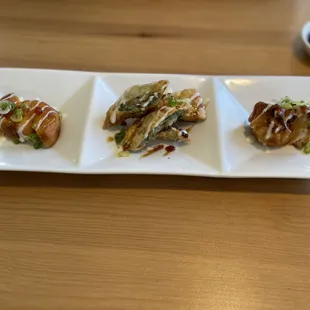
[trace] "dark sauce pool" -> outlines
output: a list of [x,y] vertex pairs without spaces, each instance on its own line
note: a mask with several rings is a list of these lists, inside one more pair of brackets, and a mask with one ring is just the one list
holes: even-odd
[[166,152],[164,155],[165,156],[166,156],[175,151],[175,146],[171,145],[170,145],[165,148]]

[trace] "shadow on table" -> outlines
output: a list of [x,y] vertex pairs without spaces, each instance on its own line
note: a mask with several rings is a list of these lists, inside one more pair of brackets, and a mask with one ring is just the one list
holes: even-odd
[[57,174],[22,172],[0,172],[0,187],[38,187],[73,188],[110,188],[145,189],[159,189],[209,191],[255,192],[260,193],[275,193],[298,194],[310,194],[310,180],[296,179],[239,179],[217,178],[190,177],[180,176],[171,176],[129,175],[79,175]]

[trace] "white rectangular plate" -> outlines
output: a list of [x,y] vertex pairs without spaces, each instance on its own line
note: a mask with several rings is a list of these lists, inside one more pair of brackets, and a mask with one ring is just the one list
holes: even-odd
[[[310,155],[306,155],[290,146],[275,150],[265,148],[248,140],[245,124],[255,103],[259,101],[269,101],[289,95],[296,100],[310,100],[310,77],[274,77],[206,76],[155,74],[132,74],[20,69],[0,69],[0,95],[12,92],[26,98],[34,98],[39,97],[62,112],[64,116],[61,136],[53,148],[45,150],[36,150],[26,145],[15,145],[11,142],[3,139],[0,148],[0,170],[55,172],[98,174],[162,174],[225,177],[269,177],[310,178]],[[103,130],[102,126],[106,111],[129,85],[152,82],[160,79],[170,80],[170,87],[175,91],[187,88],[197,88],[203,96],[210,98],[207,120],[194,126],[191,132],[191,143],[177,147],[176,151],[167,156],[163,156],[164,151],[156,153],[141,160],[141,154],[133,154],[128,157],[120,158],[115,155],[116,147],[114,143],[108,142],[108,137],[114,135],[111,131]]]

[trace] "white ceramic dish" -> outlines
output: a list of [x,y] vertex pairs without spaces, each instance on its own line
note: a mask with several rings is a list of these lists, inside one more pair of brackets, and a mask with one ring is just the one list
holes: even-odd
[[[310,77],[271,77],[207,76],[152,74],[95,73],[87,72],[20,69],[0,69],[0,96],[9,92],[14,92],[23,97],[38,97],[60,110],[64,116],[61,136],[53,148],[46,150],[36,150],[26,145],[16,145],[4,139],[0,147],[0,170],[23,171],[57,172],[86,174],[163,174],[226,177],[269,177],[310,178],[310,155],[306,155],[290,146],[275,150],[264,148],[255,143],[249,142],[245,128],[245,123],[251,110],[256,102],[278,99],[287,95],[295,99],[310,100]],[[205,122],[195,125],[191,132],[191,144],[180,146],[169,156],[164,156],[162,151],[142,159],[139,154],[134,154],[129,157],[122,158],[115,156],[116,147],[114,143],[106,141],[113,133],[101,128],[107,110],[124,90],[131,85],[151,82],[160,79],[169,79],[173,91],[191,87],[198,89],[204,97],[209,97],[208,118]]]

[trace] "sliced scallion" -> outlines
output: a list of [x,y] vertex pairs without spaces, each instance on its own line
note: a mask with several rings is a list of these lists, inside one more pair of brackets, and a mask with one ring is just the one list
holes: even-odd
[[305,154],[310,154],[310,143],[306,143],[308,144],[304,147],[304,150],[303,150]]
[[20,138],[16,138],[12,140],[14,144],[20,144],[21,143],[19,139]]
[[27,136],[27,141],[32,144],[35,149],[39,149],[44,147],[44,144],[42,140],[38,134],[34,133],[31,134]]
[[0,114],[6,114],[13,110],[14,110],[15,106],[15,104],[9,101],[4,101],[0,103]]
[[115,134],[115,141],[117,145],[121,144],[121,143],[123,140],[126,134],[126,129],[123,127],[121,131],[119,133]]
[[27,104],[23,103],[22,103],[20,107],[21,107],[21,109],[25,110],[29,110],[30,108]]
[[16,116],[17,117],[22,117],[23,115],[23,110],[21,109],[16,109],[14,112],[14,113]]

